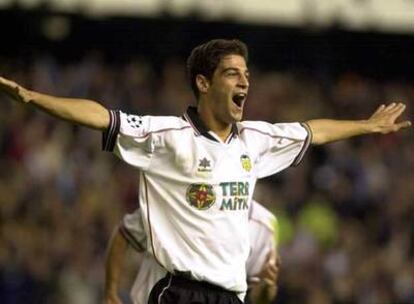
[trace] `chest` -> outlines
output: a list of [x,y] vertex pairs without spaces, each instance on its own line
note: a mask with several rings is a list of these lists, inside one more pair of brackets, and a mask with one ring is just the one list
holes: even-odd
[[254,172],[254,159],[244,143],[236,140],[229,144],[225,144],[198,137],[188,140],[180,139],[166,145],[167,149],[155,157],[151,171],[163,180],[174,187],[162,187],[168,188],[170,192],[176,192],[186,196],[187,200],[191,205],[210,206],[209,202],[215,202],[219,210],[247,210],[249,200],[253,192],[256,179]]
[[228,144],[216,142],[200,137],[195,137],[185,142],[177,143],[173,146],[172,152],[167,158],[172,170],[177,170],[190,177],[211,180],[218,180],[249,179],[254,178],[254,157],[246,145],[242,141],[236,140]]

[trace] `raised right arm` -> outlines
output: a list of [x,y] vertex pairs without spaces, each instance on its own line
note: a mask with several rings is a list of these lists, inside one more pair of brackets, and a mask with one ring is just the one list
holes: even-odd
[[101,130],[105,130],[109,127],[110,117],[108,110],[100,104],[94,101],[85,99],[67,98],[52,96],[29,90],[10,80],[0,77],[0,92],[4,92],[13,99],[23,103],[29,103],[46,112],[56,117],[73,123],[78,124],[94,129]]

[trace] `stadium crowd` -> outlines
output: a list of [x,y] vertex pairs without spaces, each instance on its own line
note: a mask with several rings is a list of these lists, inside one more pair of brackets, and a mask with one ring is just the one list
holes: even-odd
[[[279,293],[275,303],[338,304],[414,304],[414,133],[410,130],[387,136],[370,136],[331,144],[324,147],[312,147],[301,165],[260,182],[254,197],[275,212],[280,222],[280,246],[282,269],[279,281]],[[113,228],[125,213],[133,210],[137,203],[137,173],[110,154],[100,151],[101,134],[79,127],[74,127],[43,114],[4,100],[6,96],[1,96],[0,128],[0,302],[5,304],[30,303],[94,304],[102,302],[104,273],[105,248]],[[99,54],[93,53],[76,62],[62,63],[47,55],[39,56],[29,63],[22,64],[19,60],[0,59],[0,74],[38,91],[57,95],[90,98],[101,102],[110,108],[117,108],[141,114],[180,115],[193,99],[185,74],[183,60],[172,58],[156,69],[142,58],[122,63],[108,63]],[[337,77],[315,77],[306,72],[272,71],[251,67],[252,83],[245,118],[275,122],[304,120],[323,117],[359,119],[365,117],[383,102],[400,101],[407,103],[409,119],[414,118],[414,84],[408,81],[376,80],[353,73],[343,73]],[[124,283],[125,300],[127,298],[129,278],[134,274],[136,263],[132,255]]]

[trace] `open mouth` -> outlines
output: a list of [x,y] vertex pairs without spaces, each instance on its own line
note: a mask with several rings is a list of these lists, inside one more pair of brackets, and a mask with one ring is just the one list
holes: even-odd
[[246,100],[247,96],[247,94],[243,93],[238,93],[234,95],[232,99],[235,104],[239,107],[241,107],[242,106],[244,101]]

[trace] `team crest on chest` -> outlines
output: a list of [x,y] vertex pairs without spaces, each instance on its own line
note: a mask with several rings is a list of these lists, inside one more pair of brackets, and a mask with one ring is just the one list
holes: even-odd
[[187,189],[186,198],[190,205],[200,210],[205,210],[210,208],[214,204],[216,199],[216,195],[213,189],[212,185],[201,183],[203,184],[191,184]]
[[252,168],[251,160],[250,159],[248,155],[244,154],[240,157],[240,160],[243,168],[245,171],[250,172]]

